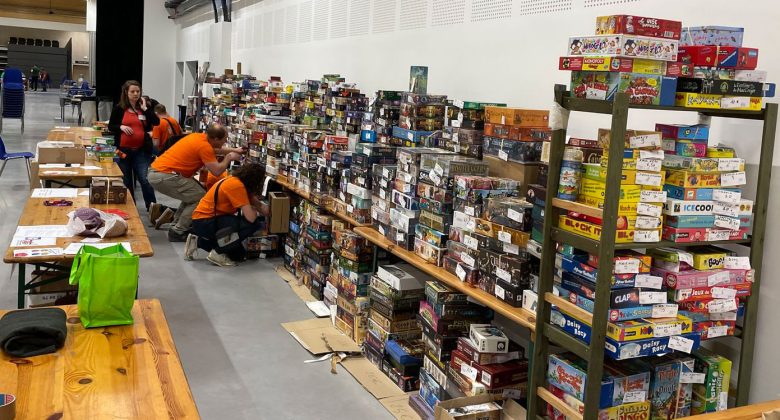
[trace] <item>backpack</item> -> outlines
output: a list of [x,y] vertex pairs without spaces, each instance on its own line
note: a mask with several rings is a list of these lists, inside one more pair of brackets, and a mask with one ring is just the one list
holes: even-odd
[[182,134],[174,135],[169,137],[166,141],[160,148],[159,153],[158,151],[158,156],[160,156],[166,151],[172,147],[176,142],[188,135],[189,134],[183,133]]

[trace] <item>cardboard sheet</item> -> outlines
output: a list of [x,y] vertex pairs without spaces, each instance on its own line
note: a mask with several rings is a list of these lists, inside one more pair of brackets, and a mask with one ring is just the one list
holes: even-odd
[[390,397],[399,397],[407,395],[394,383],[375,366],[364,357],[351,357],[341,361],[341,365],[370,393],[376,398],[380,400]]
[[353,341],[337,330],[331,323],[329,318],[316,318],[312,319],[281,324],[283,328],[287,331],[307,350],[315,355],[319,355],[334,352],[357,353],[361,351],[360,347]]
[[293,274],[288,271],[284,266],[285,265],[278,265],[274,268],[277,273],[284,281],[289,283],[296,280],[296,279]]
[[411,393],[398,396],[385,398],[378,401],[397,419],[400,420],[419,420],[420,416],[412,409],[409,403],[410,394],[418,393],[416,391]]
[[277,273],[284,281],[288,283],[295,294],[305,302],[315,302],[318,300],[313,296],[311,295],[310,291],[307,287],[303,285],[298,283],[298,281],[293,274],[288,271],[283,265],[279,265],[274,269]]

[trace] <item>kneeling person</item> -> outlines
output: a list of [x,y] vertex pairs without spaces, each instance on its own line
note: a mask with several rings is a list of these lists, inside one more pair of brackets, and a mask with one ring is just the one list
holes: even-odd
[[[209,251],[208,261],[220,266],[230,266],[246,258],[246,250],[243,245],[243,241],[261,229],[261,217],[256,209],[260,203],[256,196],[261,192],[265,176],[264,166],[257,164],[245,164],[234,171],[232,175],[215,183],[200,201],[192,216],[195,235],[189,235],[185,249],[185,259],[191,260],[197,248]],[[197,246],[195,243],[197,234]]]

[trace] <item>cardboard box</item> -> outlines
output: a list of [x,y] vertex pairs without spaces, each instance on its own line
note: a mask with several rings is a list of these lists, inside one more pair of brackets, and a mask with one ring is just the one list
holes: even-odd
[[270,233],[287,233],[289,229],[290,199],[286,192],[269,192],[268,196],[271,212],[269,224],[268,223]]
[[519,127],[538,127],[545,128],[549,126],[548,122],[549,118],[549,111],[545,110],[530,110],[522,109],[489,106],[485,108],[485,121],[489,123],[511,125]]
[[479,352],[494,353],[508,353],[509,341],[502,331],[495,327],[489,324],[471,324],[469,331],[469,335],[470,339],[474,344]]
[[58,142],[44,141],[37,144],[36,156],[38,164],[55,163],[67,163],[84,164],[86,159],[86,149],[75,145],[71,142]]
[[629,15],[612,15],[610,16],[599,16],[596,20],[596,34],[625,34],[679,40],[681,35],[682,26],[682,22],[662,19]]
[[[435,408],[435,420],[501,420],[501,407],[495,403],[503,399],[502,395],[496,395],[488,394],[469,397],[464,397],[440,402]],[[449,410],[456,408],[460,408],[478,405],[485,405],[486,409],[476,413],[457,415],[450,414]]]
[[681,40],[681,45],[702,46],[722,46],[741,47],[743,42],[744,28],[738,27],[712,26],[702,26],[698,27],[688,27],[683,29]]
[[605,100],[613,100],[616,93],[623,92],[628,94],[630,103],[637,104],[670,106],[674,105],[677,82],[676,77],[668,77],[660,75],[637,73],[573,71],[571,75],[571,84],[570,88],[572,95],[581,98]]
[[127,189],[124,184],[122,178],[114,177],[93,177],[89,188],[90,194],[90,204],[122,204],[127,202]]

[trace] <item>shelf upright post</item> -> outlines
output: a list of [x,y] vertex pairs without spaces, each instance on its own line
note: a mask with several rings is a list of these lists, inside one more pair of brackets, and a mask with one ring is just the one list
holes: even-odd
[[[547,188],[544,214],[542,254],[539,281],[537,288],[537,294],[536,341],[533,346],[533,353],[529,385],[528,412],[532,417],[535,413],[544,416],[544,404],[537,396],[536,387],[544,387],[547,367],[547,355],[549,351],[549,340],[544,331],[545,325],[550,323],[550,304],[544,300],[545,293],[553,291],[555,244],[551,236],[551,231],[554,221],[552,198],[556,196],[559,183],[559,177],[565,144],[566,134],[565,128],[554,131],[551,139]],[[554,93],[556,103],[562,105],[566,87],[562,85],[556,85]]]
[[750,256],[751,266],[755,271],[754,282],[752,286],[753,293],[747,299],[741,339],[741,345],[736,405],[740,406],[749,404],[750,389],[757,322],[758,306],[767,213],[769,198],[770,181],[773,161],[773,154],[778,112],[778,104],[768,103],[765,107],[761,150],[754,207],[754,216]]

